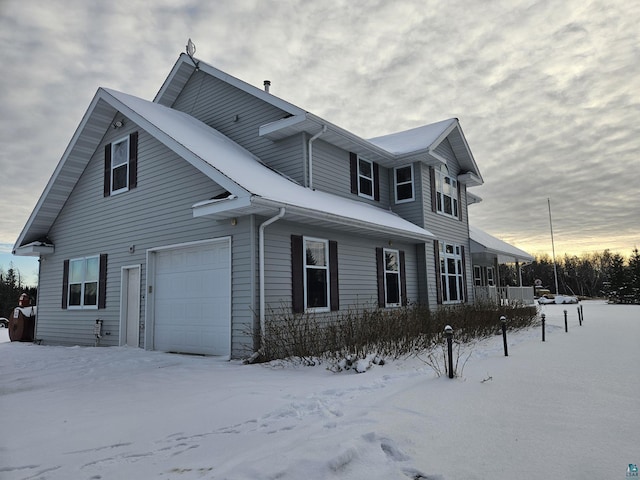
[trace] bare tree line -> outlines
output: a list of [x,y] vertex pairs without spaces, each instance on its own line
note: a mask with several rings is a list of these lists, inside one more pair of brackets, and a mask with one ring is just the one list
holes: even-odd
[[[555,293],[575,295],[585,297],[605,297],[617,301],[623,301],[629,303],[640,303],[640,253],[636,247],[627,259],[618,253],[612,253],[608,250],[585,254],[579,256],[566,254],[562,257],[556,259],[559,292],[555,292],[554,268],[552,258],[548,255],[537,255],[532,263],[522,267],[522,277],[523,285],[534,285],[535,280],[540,280],[543,286]],[[500,281],[502,286],[517,285],[517,274],[515,265],[500,265]]]

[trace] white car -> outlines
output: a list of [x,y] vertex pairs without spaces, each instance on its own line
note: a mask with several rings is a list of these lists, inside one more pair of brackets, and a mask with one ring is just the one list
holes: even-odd
[[9,322],[7,318],[1,317],[0,318],[0,328],[8,328],[8,326]]
[[579,303],[578,298],[574,296],[560,295],[545,294],[538,299],[538,304],[575,304]]

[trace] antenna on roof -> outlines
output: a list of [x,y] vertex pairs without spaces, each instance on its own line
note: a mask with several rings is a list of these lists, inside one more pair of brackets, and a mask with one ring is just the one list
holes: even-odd
[[199,62],[194,59],[193,56],[194,55],[196,51],[196,47],[195,45],[189,37],[186,47],[186,52],[196,68],[196,70],[199,70]]

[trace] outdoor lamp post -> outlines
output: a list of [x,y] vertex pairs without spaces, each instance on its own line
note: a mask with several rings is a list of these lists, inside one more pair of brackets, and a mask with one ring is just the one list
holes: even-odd
[[542,341],[545,342],[545,316],[544,312],[541,316],[542,330]]
[[448,359],[448,374],[449,378],[454,378],[453,366],[453,362],[452,355],[453,357],[452,346],[453,328],[449,325],[447,325],[444,330],[447,339]]
[[507,320],[505,316],[501,316],[500,319],[501,322],[503,339],[504,353],[505,356],[508,356],[507,335],[506,330],[506,324]]

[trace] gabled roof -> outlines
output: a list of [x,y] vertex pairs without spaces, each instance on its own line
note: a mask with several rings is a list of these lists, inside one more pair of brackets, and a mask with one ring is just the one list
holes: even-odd
[[370,139],[370,142],[392,153],[399,159],[425,154],[447,163],[436,151],[441,142],[448,138],[463,171],[464,182],[470,186],[483,184],[483,179],[460,126],[458,119],[453,118],[432,124],[417,127],[412,129]]
[[534,257],[526,252],[495,237],[474,226],[469,225],[469,230],[471,242],[471,253],[488,253],[497,255],[499,263],[512,263],[516,262],[523,263],[529,263],[534,261]]
[[347,229],[377,235],[389,235],[422,241],[434,238],[431,233],[389,211],[360,202],[300,186],[264,165],[258,158],[219,132],[185,113],[117,91],[100,88],[96,94],[14,247],[14,252],[24,244],[44,237],[48,232],[117,112],[120,112],[229,192],[229,197],[223,201],[204,200],[194,206],[194,215],[221,218],[243,214],[267,214],[284,207],[292,220],[327,225],[341,225]]
[[[275,141],[303,132],[313,135],[322,132],[322,140],[343,149],[363,156],[388,168],[392,168],[404,162],[419,160],[433,165],[446,162],[435,153],[435,149],[445,138],[449,138],[455,153],[466,175],[459,180],[470,186],[483,184],[479,170],[460,127],[458,119],[451,119],[406,131],[367,140],[265,91],[221,71],[201,60],[197,60],[198,69],[286,112],[288,117],[259,127],[259,135]],[[168,106],[172,105],[196,69],[190,57],[182,53],[153,101]]]

